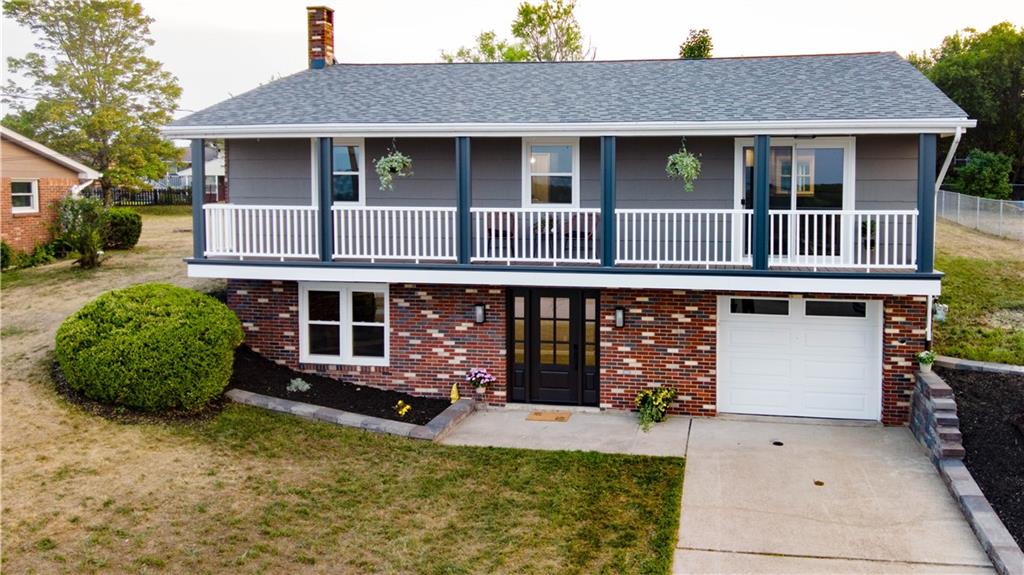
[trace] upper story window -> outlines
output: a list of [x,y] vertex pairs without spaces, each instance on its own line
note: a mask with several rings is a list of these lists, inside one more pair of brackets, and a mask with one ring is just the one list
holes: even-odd
[[524,139],[523,206],[554,207],[579,207],[579,138],[565,139],[544,139]]
[[363,203],[365,195],[365,182],[364,145],[363,140],[344,139],[336,138],[333,141],[332,170],[332,196],[334,202],[354,202]]
[[33,213],[38,212],[38,180],[15,180],[11,182],[11,204],[13,213]]
[[[823,137],[819,138],[774,138],[770,139],[769,164],[769,210],[826,210],[853,209],[855,205],[854,186],[854,162],[855,140],[849,137]],[[742,178],[736,182],[743,185],[736,190],[740,206],[749,209],[753,207],[754,154],[752,139],[737,139],[737,165],[742,165]]]

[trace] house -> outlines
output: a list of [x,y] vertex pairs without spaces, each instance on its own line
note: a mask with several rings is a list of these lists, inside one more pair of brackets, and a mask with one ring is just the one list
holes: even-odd
[[[200,149],[205,138],[225,139],[231,203],[194,205],[194,256],[186,263],[191,277],[228,278],[228,302],[243,321],[250,347],[280,363],[346,380],[431,396],[445,396],[471,367],[486,367],[500,379],[485,401],[581,405],[629,411],[638,391],[652,385],[677,389],[673,412],[709,416],[720,412],[877,420],[894,425],[907,423],[917,355],[931,338],[930,311],[943,274],[934,268],[934,202],[940,137],[955,141],[976,123],[896,53],[673,60],[543,63],[350,65],[334,62],[333,12],[320,6],[309,10],[308,68],[178,120],[163,131]],[[682,137],[703,166],[692,193],[665,176],[666,157],[680,149]],[[373,162],[394,147],[413,158],[415,173],[382,192]]]
[[56,218],[56,203],[70,193],[76,194],[101,176],[99,172],[5,127],[0,126],[0,176],[4,192],[0,206],[2,216],[0,238],[16,251],[30,252],[37,246],[53,240],[51,230]]
[[[218,149],[213,158],[206,160],[204,168],[204,193],[206,202],[218,202],[227,200],[225,156]],[[180,187],[191,187],[193,171],[192,166],[176,171],[175,175],[180,183]]]

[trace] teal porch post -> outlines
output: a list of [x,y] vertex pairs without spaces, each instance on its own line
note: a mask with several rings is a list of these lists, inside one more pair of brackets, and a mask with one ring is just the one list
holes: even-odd
[[937,146],[937,134],[919,134],[918,172],[918,182],[917,204],[918,208],[917,247],[917,271],[921,273],[930,273],[934,271],[934,235],[935,213],[935,193]]
[[600,157],[602,178],[601,197],[602,254],[601,256],[602,266],[610,267],[615,265],[615,248],[617,244],[615,221],[616,189],[616,136],[602,136],[601,141],[601,153]]
[[204,154],[205,142],[202,138],[191,140],[192,174],[192,210],[193,222],[192,226],[193,238],[193,258],[202,260],[205,256],[205,213],[203,208],[205,191],[205,158]]
[[333,203],[333,142],[331,137],[320,137],[319,142],[319,192],[320,238],[320,261],[329,262],[333,260],[334,231],[333,226],[333,214],[331,210]]
[[459,264],[466,264],[470,263],[472,245],[471,240],[471,154],[470,137],[460,136],[455,139],[456,151],[455,159],[457,182],[457,260]]
[[752,256],[753,270],[768,270],[770,244],[769,229],[769,160],[770,140],[767,135],[757,135],[754,139],[754,167]]

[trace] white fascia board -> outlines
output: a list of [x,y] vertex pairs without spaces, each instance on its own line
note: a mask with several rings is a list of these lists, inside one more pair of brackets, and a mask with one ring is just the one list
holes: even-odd
[[624,274],[620,273],[541,272],[501,270],[466,270],[349,268],[342,266],[294,266],[188,264],[189,277],[261,280],[344,282],[356,277],[363,283],[394,283],[599,288],[667,289],[674,290],[709,290],[729,292],[754,291],[758,292],[936,296],[940,294],[940,280],[861,278],[798,277],[741,275]]
[[952,134],[958,129],[974,128],[977,121],[965,118],[935,118],[931,119],[750,121],[702,122],[642,122],[541,123],[372,123],[179,126],[166,126],[160,131],[165,137],[177,139],[208,138],[302,138],[324,136],[369,137],[445,137],[466,136],[501,137],[537,137],[561,135],[588,136],[749,136],[760,134],[781,135],[828,135],[925,133]]

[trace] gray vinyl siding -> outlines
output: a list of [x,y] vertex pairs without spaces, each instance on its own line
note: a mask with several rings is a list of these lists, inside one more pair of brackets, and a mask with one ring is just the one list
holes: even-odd
[[917,135],[879,135],[877,136],[858,136],[856,142],[856,209],[890,209],[897,210],[917,208],[917,168],[918,148]]
[[473,138],[471,142],[471,183],[472,205],[476,207],[501,208],[517,207],[521,206],[522,190],[522,140],[518,138]]
[[413,159],[413,176],[393,179],[393,189],[389,191],[380,191],[380,183],[374,167],[375,160],[387,154],[392,145],[392,139],[365,139],[366,153],[365,167],[367,172],[365,189],[367,206],[414,207],[453,207],[457,205],[457,183],[455,169],[455,144],[453,138],[400,138],[394,141],[397,149]]
[[619,138],[617,142],[617,182],[616,191],[617,207],[625,209],[729,209],[733,207],[734,138],[692,138],[686,139],[687,150],[699,156],[701,163],[701,174],[695,183],[693,192],[685,192],[682,183],[668,178],[665,171],[667,157],[680,149],[680,138]]
[[235,204],[294,205],[312,205],[311,173],[311,144],[309,139],[262,139],[258,140],[232,139],[227,143],[227,171],[230,201]]

